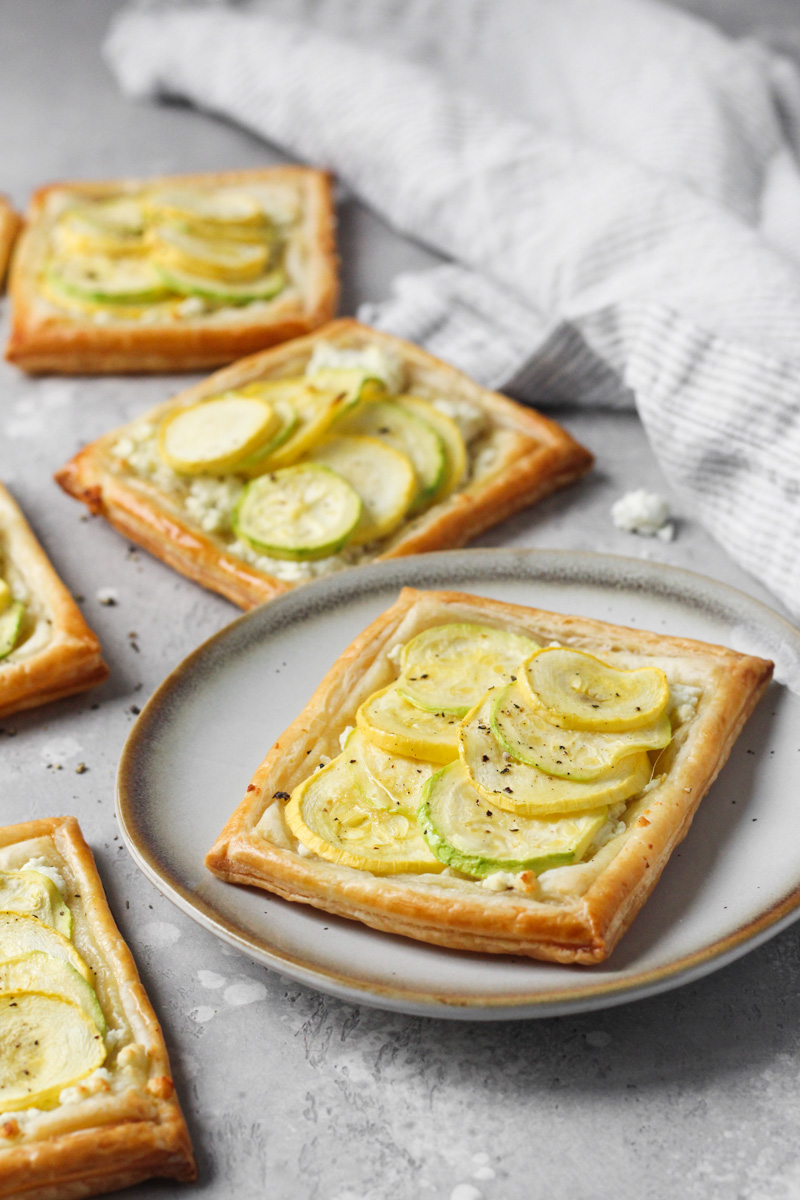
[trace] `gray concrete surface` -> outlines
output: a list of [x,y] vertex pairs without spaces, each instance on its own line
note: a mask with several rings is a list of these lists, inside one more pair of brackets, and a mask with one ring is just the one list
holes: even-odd
[[[294,985],[227,949],[171,906],[139,873],[118,838],[113,808],[114,768],[135,713],[161,680],[198,642],[233,618],[235,610],[130,547],[101,521],[90,520],[50,482],[51,472],[85,441],[172,393],[172,379],[29,380],[7,365],[0,370],[0,476],[9,483],[105,647],[112,678],[97,692],[0,723],[0,818],[4,822],[63,812],[77,813],[95,853],[122,931],[130,943],[163,1024],[199,1158],[201,1181],[191,1190],[153,1184],[133,1190],[131,1196],[301,1200],[577,1200],[736,1197],[742,1200],[787,1200],[800,1194],[797,1128],[800,1111],[800,925],[790,929],[744,959],[702,982],[654,999],[578,1018],[492,1025],[444,1023],[355,1008]],[[3,187],[22,205],[32,188],[48,179],[256,165],[278,157],[245,133],[179,107],[132,107],[120,98],[98,58],[99,41],[114,5],[85,0],[4,0],[0,7],[0,158]],[[593,476],[484,538],[484,543],[596,549],[646,555],[701,571],[766,598],[707,536],[674,496],[680,535],[671,546],[633,538],[613,529],[607,512],[612,499],[632,486],[656,486],[668,494],[638,423],[631,416],[564,414],[565,424],[599,456]],[[394,271],[430,260],[350,200],[340,210],[345,312],[362,299],[382,296]],[[101,607],[94,594],[105,585],[118,589],[119,606]]]

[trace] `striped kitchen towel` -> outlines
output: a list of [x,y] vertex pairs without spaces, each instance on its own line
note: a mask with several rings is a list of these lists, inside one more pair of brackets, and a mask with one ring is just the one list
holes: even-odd
[[[238,122],[303,159],[330,169],[398,228],[453,261],[429,271],[399,277],[391,297],[359,314],[380,327],[410,338],[485,382],[541,405],[636,406],[657,456],[694,513],[737,561],[760,578],[795,616],[800,616],[800,179],[793,142],[800,127],[800,80],[791,64],[754,43],[732,42],[702,23],[645,0],[372,0],[276,0],[267,8],[179,7],[127,10],[113,25],[105,53],[124,91],[132,96],[174,95]],[[287,22],[275,12],[307,18]]]

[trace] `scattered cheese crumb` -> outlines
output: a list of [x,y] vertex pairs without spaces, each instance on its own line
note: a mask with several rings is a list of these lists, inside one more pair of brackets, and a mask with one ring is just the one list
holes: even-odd
[[387,652],[387,658],[392,662],[396,664],[399,663],[403,649],[403,643],[398,643]]
[[344,750],[348,737],[355,727],[352,725],[347,725],[342,731],[339,736],[340,749]]
[[396,356],[376,345],[367,346],[360,349],[339,347],[325,341],[320,341],[315,345],[312,356],[306,367],[306,376],[312,376],[318,371],[331,369],[356,370],[363,370],[383,382],[390,393],[398,393],[402,389],[404,372],[402,364]]
[[658,536],[661,540],[670,541],[675,535],[675,526],[670,520],[670,510],[667,501],[659,495],[641,488],[627,493],[614,502],[610,510],[614,525],[619,529],[644,536]]

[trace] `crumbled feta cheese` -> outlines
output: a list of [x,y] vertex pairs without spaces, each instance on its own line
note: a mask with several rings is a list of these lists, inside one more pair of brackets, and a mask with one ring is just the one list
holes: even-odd
[[389,392],[398,393],[403,389],[404,373],[402,364],[396,356],[376,345],[367,346],[361,349],[341,348],[322,340],[316,344],[311,358],[306,367],[305,375],[310,376],[321,370],[336,369],[361,369],[384,382]]
[[62,875],[56,868],[49,864],[46,858],[42,857],[36,857],[28,860],[20,869],[21,871],[31,870],[35,871],[42,875],[46,876],[56,887],[63,896],[66,892],[66,883]]
[[465,441],[468,445],[485,431],[489,423],[488,414],[478,405],[463,398],[445,397],[436,397],[431,402],[433,407],[451,419],[458,427]]
[[402,643],[398,643],[387,652],[387,658],[392,662],[396,664],[400,662],[404,644]]
[[682,724],[692,719],[696,711],[701,693],[701,689],[695,686],[677,683],[670,683],[670,699],[668,712],[676,724]]
[[536,891],[538,887],[536,877],[531,871],[526,870],[518,873],[499,871],[494,872],[484,877],[480,882],[480,886],[489,891],[496,892],[511,890],[522,892],[529,894]]
[[657,536],[664,540],[671,540],[674,535],[674,526],[670,521],[670,510],[667,501],[658,494],[639,489],[627,493],[614,502],[610,510],[613,522],[618,529],[645,536]]
[[342,731],[339,736],[340,749],[344,750],[348,737],[355,727],[352,725],[347,725]]
[[645,795],[659,787],[666,777],[666,775],[662,773],[652,778],[645,786],[642,790],[641,795]]
[[184,502],[187,513],[206,532],[215,532],[226,531],[230,528],[233,511],[243,491],[243,484],[237,479],[231,477],[223,478],[216,478],[200,476],[192,479]]
[[191,317],[201,315],[206,311],[207,306],[203,299],[198,296],[188,296],[177,304],[175,312],[182,317]]
[[110,1072],[104,1067],[100,1067],[79,1083],[63,1089],[59,1095],[59,1104],[66,1104],[75,1103],[101,1092],[109,1091],[113,1078]]

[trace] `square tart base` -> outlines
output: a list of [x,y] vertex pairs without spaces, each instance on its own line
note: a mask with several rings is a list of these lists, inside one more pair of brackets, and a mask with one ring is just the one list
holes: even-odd
[[[344,318],[327,325],[310,336],[233,364],[144,415],[155,424],[174,409],[255,381],[302,375],[317,343],[323,340],[339,348],[357,350],[375,345],[397,356],[407,369],[409,387],[446,398],[466,400],[485,413],[502,433],[503,444],[490,471],[403,524],[396,534],[380,543],[365,562],[463,546],[472,538],[589,471],[594,457],[557,423],[499,393],[491,392],[412,344]],[[229,551],[223,539],[201,531],[165,492],[125,470],[110,451],[124,432],[123,426],[87,446],[55,474],[66,492],[85,502],[93,513],[102,514],[125,536],[183,574],[244,608],[251,608],[296,586],[259,569]]]
[[[771,677],[772,663],[718,646],[621,627],[583,617],[562,615],[455,592],[423,592],[409,588],[351,644],[320,684],[305,709],[276,742],[256,772],[245,795],[205,860],[211,872],[229,882],[253,885],[381,930],[456,949],[517,955],[563,963],[594,964],[607,958],[650,894],[673,850],[687,833],[697,807],[724,764],[737,737]],[[494,894],[473,881],[440,883],[441,876],[379,876],[300,854],[272,841],[256,827],[267,809],[308,777],[307,762],[338,755],[341,731],[354,724],[357,708],[370,694],[392,682],[400,672],[388,652],[428,627],[451,622],[481,623],[587,651],[620,668],[657,664],[677,681],[701,689],[694,716],[681,725],[657,764],[662,782],[627,805],[624,830],[586,862],[569,868],[571,884],[552,897],[509,890]]]
[[35,603],[50,626],[50,637],[41,649],[16,661],[7,658],[0,660],[0,717],[84,691],[104,681],[108,675],[108,669],[101,656],[99,640],[87,625],[74,600],[57,574],[10,493],[0,483],[0,576],[3,562],[7,558],[22,577]]
[[75,1200],[121,1189],[157,1176],[191,1182],[197,1175],[190,1139],[175,1091],[161,1029],[142,984],[130,952],[116,927],[90,850],[74,817],[37,820],[0,829],[0,848],[38,838],[50,838],[65,866],[67,897],[74,914],[79,908],[92,953],[83,952],[93,970],[111,976],[133,1036],[146,1052],[146,1065],[141,1088],[96,1094],[72,1107],[73,1113],[61,1115],[58,1107],[46,1111],[48,1130],[20,1135],[14,1111],[0,1115],[0,1197],[16,1200]]

